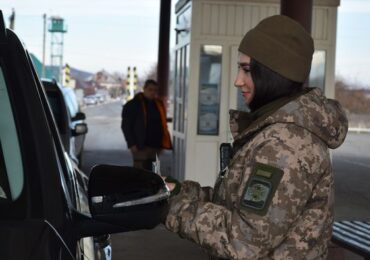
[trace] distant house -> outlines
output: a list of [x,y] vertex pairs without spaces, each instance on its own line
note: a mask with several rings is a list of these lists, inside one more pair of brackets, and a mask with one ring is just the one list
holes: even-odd
[[83,89],[84,93],[84,96],[95,94],[98,88],[97,84],[93,78],[93,76],[91,76],[84,79],[85,80],[80,80],[76,81],[76,88],[78,88]]
[[[92,73],[84,71],[71,67],[70,68],[70,75],[71,81],[74,81],[74,89],[82,89],[85,95],[95,94],[98,87],[97,83],[95,81],[95,75]],[[45,66],[45,74],[43,78],[59,80],[59,67],[53,66]],[[36,72],[41,79],[42,76],[42,63],[35,55],[31,53],[30,56],[35,68]]]
[[[124,91],[125,85],[125,81],[121,75],[117,74],[111,74],[104,70],[102,70],[94,74],[89,72],[70,67],[70,79],[73,83],[73,88],[78,89],[82,89],[84,96],[89,95],[95,94],[101,90],[107,90],[111,96],[115,96],[119,95]],[[59,68],[55,66],[45,66],[45,73],[44,78],[50,79],[54,79],[58,81],[59,77]],[[34,55],[30,54],[32,62],[36,70],[36,72],[41,79],[42,76],[42,64],[40,60]]]
[[104,88],[108,90],[114,88],[122,88],[124,87],[124,83],[121,77],[113,75],[104,70],[101,70],[95,74],[95,80],[98,85],[98,88]]

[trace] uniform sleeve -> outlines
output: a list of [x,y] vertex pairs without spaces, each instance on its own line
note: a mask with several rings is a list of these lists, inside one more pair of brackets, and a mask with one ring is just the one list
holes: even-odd
[[123,105],[121,116],[122,119],[121,124],[121,128],[127,143],[127,146],[130,147],[136,144],[134,132],[133,133],[134,119],[135,113],[133,104],[129,102],[124,106]]
[[[272,137],[264,137],[251,154],[244,162],[244,173],[238,193],[239,199],[234,204],[232,209],[228,209],[223,206],[200,200],[195,196],[188,196],[186,190],[181,191],[179,195],[172,200],[166,223],[167,228],[183,237],[191,240],[202,246],[211,254],[218,257],[230,259],[257,259],[265,257],[285,239],[289,229],[298,218],[303,210],[306,203],[310,196],[313,186],[310,174],[317,165],[313,161],[321,159],[312,157],[313,150],[308,147],[303,148],[292,141],[288,142]],[[252,210],[241,207],[240,201],[250,176],[257,162],[273,166],[282,170],[283,174],[270,203],[267,211],[264,215],[258,214]]]

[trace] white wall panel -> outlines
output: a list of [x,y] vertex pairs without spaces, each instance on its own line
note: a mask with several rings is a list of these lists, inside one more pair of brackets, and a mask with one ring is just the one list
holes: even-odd
[[220,21],[220,17],[219,12],[220,6],[218,5],[211,5],[211,9],[210,24],[210,29],[211,27],[210,34],[213,35],[218,35],[219,33],[220,25],[219,27]]
[[219,16],[219,35],[227,35],[227,6],[225,5],[220,5]]
[[193,176],[192,180],[198,181],[202,186],[213,186],[215,182],[217,176],[218,166],[218,148],[219,142],[197,142],[195,150],[195,161],[194,163],[196,171],[194,176]]
[[[259,21],[266,17],[280,13],[279,12],[279,5],[273,3],[269,4],[260,4],[246,3],[242,4],[239,2],[230,2],[229,4],[225,4],[225,2],[208,2],[200,4],[200,13],[202,14],[200,36],[226,36],[241,37],[249,30],[257,25]],[[314,39],[317,40],[326,42],[330,41],[329,37],[330,25],[329,20],[330,18],[329,7],[317,6],[319,7],[314,7],[312,21],[312,34]]]
[[239,5],[238,5],[234,8],[236,9],[235,16],[235,23],[234,21],[235,26],[235,30],[234,34],[238,36],[243,36],[245,33],[245,29],[243,27],[243,22],[244,10],[243,6]]
[[329,13],[328,8],[314,8],[312,20],[312,35],[315,40],[326,41],[330,40],[329,39],[328,30],[328,25],[329,25],[328,21],[329,17]]
[[254,27],[259,21],[268,16],[273,15],[278,13],[278,6],[273,4],[271,5],[266,4],[260,5],[252,4],[248,3],[244,4],[240,4],[240,2],[225,4],[224,2],[216,3],[200,3],[202,18],[202,24],[200,33],[201,35],[224,36],[243,36],[245,32]]
[[210,34],[210,30],[211,8],[212,4],[202,4],[202,11],[203,13],[201,17],[202,18],[202,22],[201,26],[202,30],[201,33],[204,34]]
[[270,16],[274,15],[279,14],[279,10],[280,11],[278,6],[271,6],[269,7],[268,8],[268,16]]
[[227,11],[227,34],[228,36],[232,36],[234,35],[235,21],[235,6],[231,5],[227,6],[226,5]]

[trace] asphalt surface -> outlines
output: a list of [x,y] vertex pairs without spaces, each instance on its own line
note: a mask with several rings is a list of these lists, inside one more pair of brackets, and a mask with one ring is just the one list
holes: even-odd
[[333,151],[333,163],[335,182],[335,220],[370,220],[370,137],[370,133],[349,133],[343,145],[337,149]]
[[[339,149],[333,151],[333,165],[335,176],[336,195],[335,208],[335,220],[364,219],[369,219],[370,213],[370,142],[370,134],[349,133],[345,142]],[[120,116],[122,105],[120,101],[83,108],[87,118],[89,132],[86,138],[83,162],[83,169],[87,175],[94,164],[132,165],[132,160],[120,128]],[[113,259],[124,259],[129,260],[143,259],[160,260],[173,259],[179,260],[186,259],[209,259],[206,255],[198,246],[167,231],[161,224],[156,229],[130,232],[112,235]],[[170,164],[171,158],[171,153],[162,154],[160,160]],[[162,170],[165,172],[170,170],[169,165]],[[352,256],[343,259],[356,259]]]

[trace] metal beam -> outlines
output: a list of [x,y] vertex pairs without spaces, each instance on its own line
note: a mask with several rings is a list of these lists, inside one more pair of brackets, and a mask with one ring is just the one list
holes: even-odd
[[295,20],[301,24],[307,31],[311,33],[312,17],[313,4],[313,0],[281,0],[281,7],[280,11],[282,15],[285,15]]
[[171,4],[171,0],[161,0],[160,7],[160,14],[159,35],[158,56],[157,79],[159,87],[159,95],[161,99],[165,100],[167,99],[168,91],[169,67],[169,50],[170,32]]

